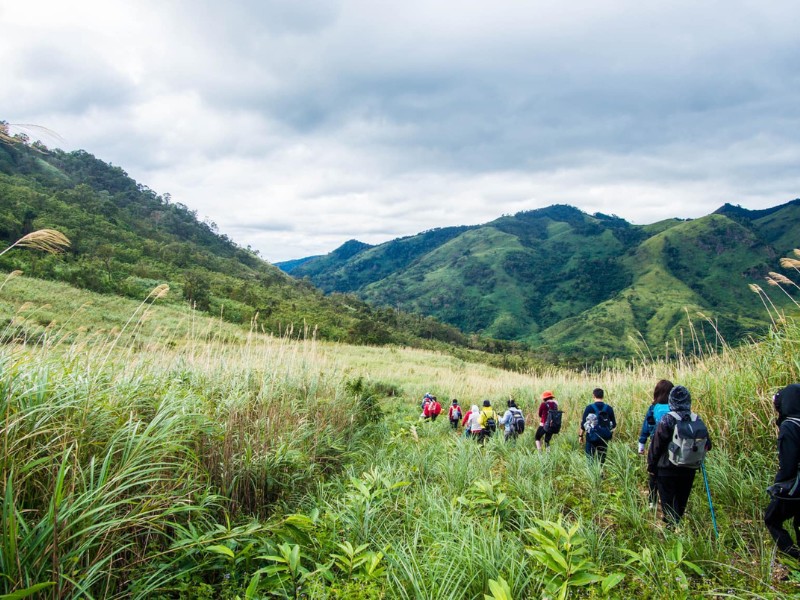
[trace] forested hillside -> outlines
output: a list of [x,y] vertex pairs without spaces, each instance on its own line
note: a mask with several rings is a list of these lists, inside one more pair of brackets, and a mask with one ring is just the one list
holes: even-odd
[[[40,143],[28,144],[24,135],[9,139],[6,127],[0,139],[0,242],[5,246],[36,229],[53,228],[63,232],[72,242],[67,252],[57,256],[31,252],[10,252],[0,257],[0,271],[22,270],[26,276],[59,280],[95,292],[118,294],[141,300],[156,286],[167,282],[172,292],[161,302],[190,304],[197,309],[247,327],[254,325],[263,331],[282,334],[292,329],[296,335],[312,334],[325,339],[367,344],[396,344],[493,352],[502,355],[488,360],[509,365],[526,361],[522,345],[467,337],[455,328],[432,319],[373,307],[354,297],[340,294],[325,296],[309,283],[292,279],[248,248],[243,248],[217,230],[215,223],[199,220],[195,211],[134,181],[123,169],[106,163],[84,151],[70,152],[49,149]],[[517,362],[504,355],[515,353]]]
[[[371,247],[352,240],[328,256],[311,258],[291,266],[291,275],[308,278],[325,291],[353,292],[371,303],[431,315],[468,332],[477,332],[503,339],[524,341],[550,353],[582,360],[631,356],[639,353],[683,351],[702,345],[732,342],[764,329],[769,322],[761,298],[748,287],[777,269],[777,260],[800,243],[800,200],[757,212],[730,205],[697,220],[672,219],[645,226],[634,225],[614,215],[588,215],[574,207],[562,205],[504,216],[485,225],[434,230]],[[778,290],[773,301],[781,307],[789,300]]]

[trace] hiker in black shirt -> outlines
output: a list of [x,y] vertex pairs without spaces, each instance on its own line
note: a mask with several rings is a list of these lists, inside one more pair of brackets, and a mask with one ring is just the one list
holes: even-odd
[[593,391],[593,402],[586,407],[581,420],[579,438],[581,442],[585,441],[585,451],[588,457],[598,457],[602,465],[605,461],[608,445],[613,434],[613,430],[616,426],[615,414],[613,408],[604,402],[604,390],[596,387]]
[[[778,415],[777,422],[779,428],[778,441],[778,452],[779,468],[775,478],[775,484],[768,489],[772,498],[765,512],[765,523],[779,550],[795,559],[800,560],[800,548],[797,543],[800,539],[800,490],[797,489],[798,467],[800,460],[800,384],[791,384],[778,392],[774,397],[773,402]],[[793,519],[793,527],[795,531],[795,542],[782,524],[789,519]]]

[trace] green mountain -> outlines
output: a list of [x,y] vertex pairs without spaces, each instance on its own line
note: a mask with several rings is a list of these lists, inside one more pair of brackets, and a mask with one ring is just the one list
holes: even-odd
[[[71,248],[61,256],[17,249],[0,256],[0,271],[22,270],[26,276],[63,281],[80,288],[142,300],[158,285],[168,282],[171,292],[161,303],[190,303],[197,309],[241,325],[279,334],[302,335],[313,331],[319,338],[363,344],[395,344],[438,348],[473,359],[511,366],[529,364],[522,345],[467,337],[451,325],[398,311],[376,308],[351,295],[337,294],[325,295],[306,281],[298,281],[218,232],[215,223],[198,221],[196,212],[134,181],[121,168],[107,164],[84,151],[70,152],[49,149],[37,142],[30,146],[22,135],[12,139],[0,120],[0,250],[34,230],[53,227],[71,239]],[[363,248],[357,243],[339,253],[353,255]],[[495,352],[497,357],[480,356],[475,350]],[[517,354],[516,361],[509,362],[509,353]]]
[[[560,205],[505,216],[481,226],[438,229],[371,247],[352,240],[327,256],[312,258],[294,266],[291,274],[308,279],[323,290],[352,293],[377,306],[389,306],[436,317],[467,332],[476,332],[502,339],[522,341],[554,354],[580,360],[630,356],[646,352],[671,353],[737,340],[764,327],[770,322],[761,300],[747,285],[762,281],[769,271],[781,271],[777,260],[796,246],[800,223],[800,199],[758,212],[727,204],[711,215],[695,220],[671,219],[639,227],[613,215],[587,214],[571,206]],[[773,299],[781,307],[790,301],[780,292]]]

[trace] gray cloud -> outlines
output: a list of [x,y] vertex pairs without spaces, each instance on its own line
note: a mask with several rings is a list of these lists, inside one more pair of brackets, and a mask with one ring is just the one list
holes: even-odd
[[68,8],[46,0],[0,1],[0,14],[7,23],[0,45],[0,58],[15,85],[0,89],[5,120],[37,123],[57,131],[70,143],[122,167],[141,182],[209,216],[240,243],[257,247],[273,261],[324,252],[353,237],[372,243],[434,227],[485,222],[503,214],[562,201],[643,222],[671,216],[695,217],[733,200],[757,209],[799,196],[800,120],[800,43],[795,32],[800,6],[787,0],[758,5],[742,1],[678,2],[646,5],[631,0],[517,3],[435,3],[411,0],[400,5],[366,0],[267,1],[140,3],[78,1]]

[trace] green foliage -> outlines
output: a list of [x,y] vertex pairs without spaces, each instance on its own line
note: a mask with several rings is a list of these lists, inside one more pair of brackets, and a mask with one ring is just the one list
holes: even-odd
[[491,593],[490,595],[484,595],[484,600],[513,600],[513,596],[510,588],[506,580],[501,577],[499,580],[489,579],[489,586]]
[[586,538],[579,534],[580,524],[576,523],[566,528],[560,518],[558,522],[536,520],[537,527],[525,530],[537,544],[526,550],[539,564],[550,572],[551,577],[546,586],[549,593],[553,594],[560,600],[564,600],[571,594],[571,589],[600,583],[604,596],[622,580],[622,574],[615,573],[604,577],[598,565],[591,559]]
[[[199,220],[196,212],[135,182],[121,168],[110,165],[83,151],[67,153],[59,150],[33,149],[22,143],[0,144],[0,217],[0,242],[11,243],[32,230],[47,227],[58,229],[73,241],[70,250],[61,257],[37,256],[29,252],[10,252],[0,257],[0,271],[22,270],[27,276],[57,280],[102,294],[119,294],[141,300],[157,285],[167,283],[173,291],[163,303],[186,304],[236,324],[279,335],[304,336],[374,345],[394,344],[444,349],[476,346],[455,328],[429,319],[412,318],[396,311],[375,310],[357,298],[339,295],[325,297],[307,281],[296,281],[218,231],[215,223]],[[398,261],[412,260],[418,250],[416,238],[408,240]],[[363,250],[356,242],[338,252],[342,258],[353,258]],[[452,232],[427,232],[425,244],[457,234]]]
[[[292,270],[292,275],[307,277],[322,289],[351,291],[375,305],[397,308],[434,317],[468,332],[524,342],[565,363],[582,365],[612,357],[626,358],[670,346],[668,357],[686,353],[701,354],[709,348],[744,340],[754,332],[765,332],[769,319],[745,284],[765,277],[775,256],[789,251],[796,242],[791,236],[800,218],[800,202],[795,201],[766,211],[726,210],[692,221],[668,220],[652,226],[634,226],[613,215],[588,215],[571,206],[558,206],[506,216],[481,226],[437,230],[367,248],[309,259]],[[364,341],[383,339],[381,330],[363,326],[358,334]],[[773,300],[781,308],[791,304],[780,292]],[[412,246],[415,250],[406,261],[393,258]]]
[[687,598],[691,597],[689,574],[693,574],[699,577],[705,575],[700,567],[686,558],[681,540],[677,539],[666,549],[662,546],[652,550],[648,546],[638,551],[622,548],[622,552],[630,557],[624,566],[634,573],[640,580],[652,582],[653,598]]

